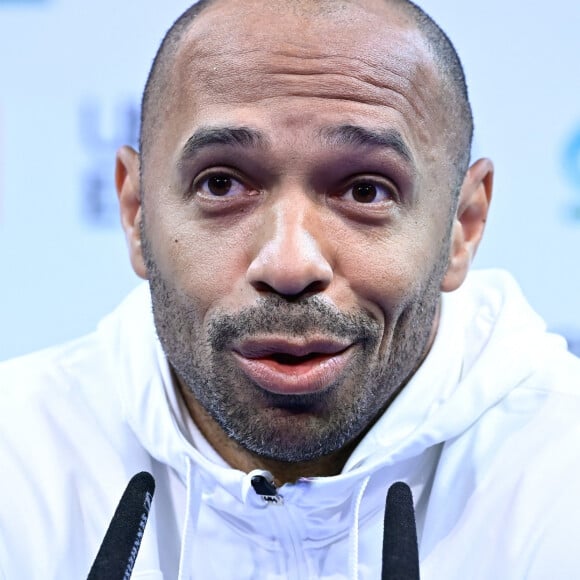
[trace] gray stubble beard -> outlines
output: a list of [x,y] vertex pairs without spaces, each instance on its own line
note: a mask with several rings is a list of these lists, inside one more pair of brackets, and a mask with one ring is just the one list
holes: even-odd
[[[193,303],[185,303],[180,293],[163,278],[153,258],[150,246],[142,228],[143,251],[147,267],[156,329],[165,354],[181,383],[229,437],[257,456],[284,462],[306,462],[332,454],[359,437],[368,430],[403,387],[425,357],[437,313],[440,296],[441,264],[437,264],[426,282],[400,314],[391,332],[389,354],[382,360],[378,359],[381,336],[381,325],[366,312],[341,313],[316,296],[290,302],[276,294],[260,299],[256,305],[236,313],[215,314],[206,330]],[[240,339],[258,333],[278,332],[286,336],[300,336],[313,333],[355,341],[358,349],[348,370],[350,381],[340,380],[318,393],[305,395],[278,395],[265,391],[250,381],[237,367],[228,346],[234,338]],[[207,338],[201,338],[205,329]]]

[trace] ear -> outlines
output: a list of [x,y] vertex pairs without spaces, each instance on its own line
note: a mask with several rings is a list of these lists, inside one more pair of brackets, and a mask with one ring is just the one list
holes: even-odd
[[460,191],[457,210],[452,226],[449,261],[446,273],[442,281],[441,290],[447,292],[455,290],[463,283],[481,240],[487,218],[491,198],[493,182],[493,163],[488,159],[480,159],[471,166],[467,172]]
[[120,208],[121,221],[127,241],[132,267],[137,275],[142,278],[147,279],[147,271],[142,253],[141,232],[142,211],[140,187],[140,162],[138,153],[132,148],[128,146],[123,146],[118,151],[116,157],[115,180]]

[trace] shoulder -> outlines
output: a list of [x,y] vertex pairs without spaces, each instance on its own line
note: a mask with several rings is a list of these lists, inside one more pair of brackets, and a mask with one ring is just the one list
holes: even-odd
[[[3,478],[3,492],[0,496],[0,533],[2,541],[4,573],[11,577],[81,577],[88,569],[87,565],[102,534],[113,505],[131,473],[142,470],[149,458],[126,421],[124,403],[132,377],[127,369],[132,366],[144,367],[139,354],[130,344],[133,331],[137,332],[139,340],[152,343],[154,332],[143,335],[143,327],[148,311],[145,306],[144,314],[138,315],[143,306],[128,314],[126,307],[106,318],[95,332],[74,341],[0,364],[0,462]],[[34,559],[27,555],[28,546],[35,547]],[[59,569],[66,562],[67,570]]]
[[[154,348],[155,334],[150,314],[150,303],[146,286],[140,286],[114,311],[103,319],[94,332],[70,342],[0,363],[0,395],[4,404],[0,407],[3,426],[18,418],[29,417],[27,423],[36,429],[39,424],[30,422],[36,412],[38,421],[46,420],[53,412],[62,417],[70,408],[77,414],[87,413],[93,415],[103,410],[98,402],[104,402],[111,412],[119,408],[124,383],[128,380],[126,367],[134,366],[148,355],[145,344],[151,352]],[[59,421],[59,429],[65,428],[63,421]]]
[[50,423],[50,417],[59,417],[58,425],[62,430],[64,421],[74,407],[76,415],[81,414],[85,411],[91,411],[91,399],[114,396],[114,389],[109,388],[113,373],[107,351],[96,332],[78,340],[11,360],[0,364],[0,395],[3,403],[0,409],[0,414],[4,435],[10,428],[18,432],[23,428],[38,430],[44,424]]
[[155,372],[153,361],[156,345],[156,338],[151,315],[147,286],[140,286],[113,312],[102,320],[95,331],[76,340],[28,355],[0,363],[0,420],[3,442],[0,446],[0,453],[12,444],[22,446],[34,435],[35,449],[81,435],[90,439],[90,433],[114,434],[116,425],[123,422],[125,401],[130,397],[131,390],[141,377],[135,377],[135,368],[149,374]]
[[118,379],[98,335],[93,334],[72,342],[0,364],[0,395],[2,402],[0,409],[0,461],[10,482],[30,478],[38,483],[42,477],[46,483],[58,479],[63,472],[78,470],[89,456],[98,461],[100,453],[118,432],[122,419],[122,409],[120,404]]

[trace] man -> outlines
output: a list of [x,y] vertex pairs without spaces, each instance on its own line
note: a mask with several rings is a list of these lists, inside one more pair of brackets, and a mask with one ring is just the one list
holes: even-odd
[[4,364],[0,372],[3,405],[0,453],[4,485],[0,508],[0,567],[4,578],[80,578],[87,574],[124,486],[133,474],[144,469],[154,475],[158,489],[133,576],[141,578],[380,578],[384,497],[392,482],[406,481],[414,496],[422,579],[575,577],[580,474],[575,457],[580,443],[580,365],[558,337],[549,336],[508,275],[498,272],[467,273],[484,229],[491,194],[492,163],[484,158],[469,165],[472,120],[462,68],[449,40],[419,8],[404,0],[210,0],[194,6],[175,23],[158,52],[144,92],[140,153],[124,147],[118,154],[116,174],[122,220],[135,272],[149,281],[100,324],[95,333],[70,344]]

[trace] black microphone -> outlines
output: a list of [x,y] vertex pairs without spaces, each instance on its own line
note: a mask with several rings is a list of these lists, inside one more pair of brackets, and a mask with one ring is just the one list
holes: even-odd
[[131,575],[139,549],[148,517],[155,487],[153,476],[147,472],[140,472],[133,476],[129,482],[119,502],[88,576],[87,580],[128,580]]
[[419,562],[417,538],[412,494],[408,485],[402,482],[396,482],[388,489],[384,521],[382,580],[419,580]]

